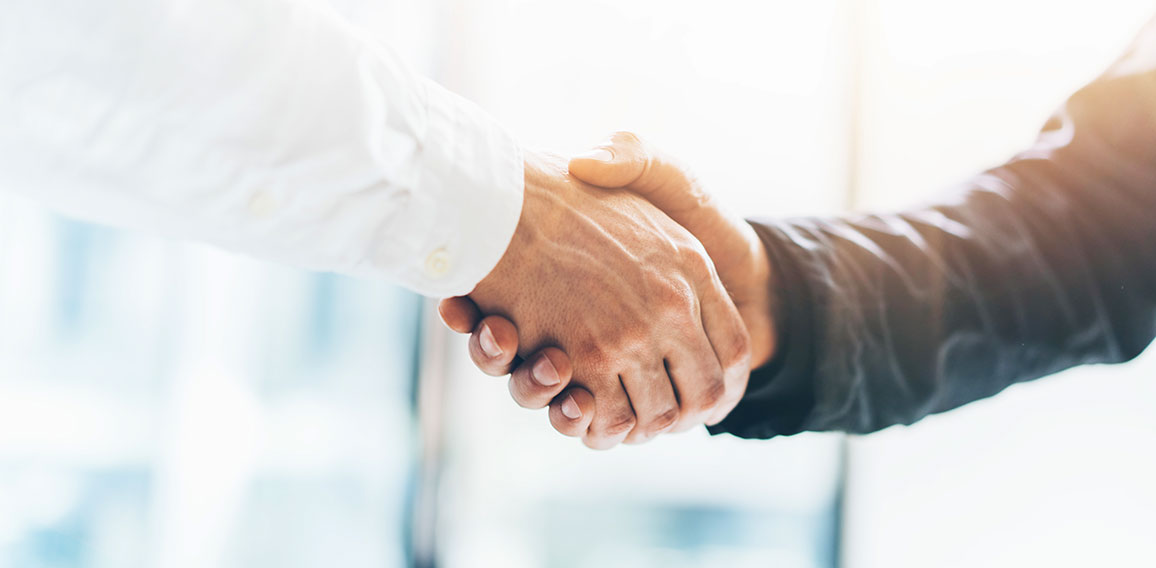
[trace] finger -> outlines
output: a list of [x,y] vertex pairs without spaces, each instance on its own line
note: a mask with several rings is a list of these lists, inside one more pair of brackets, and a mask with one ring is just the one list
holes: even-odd
[[572,372],[571,362],[566,354],[558,348],[549,347],[527,358],[513,370],[509,380],[509,389],[514,400],[523,408],[538,409],[545,407],[569,385]]
[[568,389],[551,402],[549,413],[551,424],[561,434],[572,437],[579,437],[586,433],[595,414],[595,399],[585,388],[575,386]]
[[725,418],[738,403],[744,394],[749,377],[751,357],[749,335],[738,311],[722,284],[716,278],[712,278],[705,290],[700,292],[701,313],[703,328],[720,365],[722,370],[724,387],[723,394],[714,411],[706,420],[707,425],[713,425]]
[[439,303],[438,308],[439,314],[444,323],[453,331],[464,334],[469,333],[476,327],[482,316],[480,311],[472,300],[467,297],[461,296],[442,299]]
[[673,386],[664,365],[659,364],[655,368],[623,375],[623,382],[636,418],[636,424],[623,441],[629,444],[642,443],[674,427],[680,416],[680,410]]
[[700,425],[713,415],[718,404],[723,400],[725,393],[725,385],[722,368],[705,332],[700,327],[682,337],[680,344],[671,348],[666,358],[668,372],[677,394],[681,415],[672,430],[681,432]]
[[636,419],[627,394],[618,375],[614,375],[597,386],[585,386],[594,395],[594,416],[583,438],[583,442],[590,448],[602,450],[611,448],[622,442],[635,426]]
[[476,366],[485,373],[492,376],[503,376],[510,373],[517,354],[518,344],[517,330],[512,322],[499,316],[490,316],[483,319],[476,327],[471,335],[468,348],[471,358]]

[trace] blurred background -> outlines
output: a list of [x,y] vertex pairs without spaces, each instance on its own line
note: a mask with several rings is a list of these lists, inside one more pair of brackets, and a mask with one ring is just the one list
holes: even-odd
[[[464,340],[441,329],[427,301],[382,283],[302,272],[204,248],[70,221],[0,191],[0,566],[5,567],[521,567],[851,567],[1156,565],[1156,355],[1120,367],[1083,369],[1022,386],[954,412],[870,436],[804,435],[765,442],[689,433],[599,454],[551,431],[545,413],[516,409],[501,379],[483,377],[467,362]],[[919,2],[915,0],[716,1],[662,0],[331,0],[335,8],[398,49],[415,67],[490,110],[530,147],[577,153],[619,129],[633,129],[688,160],[713,192],[747,216],[775,216],[903,207],[923,200],[1028,145],[1052,109],[1108,65],[1156,10],[1152,0]]]

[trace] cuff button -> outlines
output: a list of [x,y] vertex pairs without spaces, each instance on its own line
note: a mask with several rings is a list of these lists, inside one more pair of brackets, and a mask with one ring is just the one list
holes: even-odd
[[450,257],[448,252],[444,249],[437,249],[428,256],[425,262],[425,270],[427,277],[435,279],[440,278],[446,275],[450,269]]

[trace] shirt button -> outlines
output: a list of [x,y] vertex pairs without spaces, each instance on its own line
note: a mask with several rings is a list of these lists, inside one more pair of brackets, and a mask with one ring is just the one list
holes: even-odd
[[428,256],[425,263],[425,272],[428,277],[434,279],[440,278],[446,275],[450,269],[450,257],[448,253],[445,249],[437,249]]
[[276,199],[267,191],[261,190],[253,194],[250,199],[248,204],[248,208],[251,213],[258,217],[265,217],[271,214],[277,209],[278,205]]

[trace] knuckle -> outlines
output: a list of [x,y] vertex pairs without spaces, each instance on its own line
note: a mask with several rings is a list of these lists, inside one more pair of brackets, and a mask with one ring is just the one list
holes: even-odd
[[684,315],[695,304],[695,295],[690,283],[682,279],[673,279],[669,282],[664,284],[659,300],[669,309],[675,310]]
[[700,277],[705,277],[712,276],[714,272],[714,266],[709,256],[700,244],[696,242],[692,242],[681,245],[678,254],[680,260],[684,268],[690,274]]
[[651,433],[656,433],[673,427],[680,417],[680,409],[676,406],[671,406],[657,415],[651,422],[647,430]]
[[665,281],[653,284],[648,291],[648,297],[657,316],[664,316],[668,320],[676,321],[681,323],[696,319],[697,307],[697,296],[691,284],[685,279],[672,278]]
[[585,350],[590,365],[602,372],[608,372],[623,363],[624,359],[630,359],[642,352],[652,341],[651,325],[644,322],[633,322],[622,324],[599,338],[595,344]]
[[611,414],[601,426],[595,430],[597,433],[611,437],[615,437],[628,432],[632,430],[636,424],[637,420],[633,413],[627,409]]
[[727,340],[723,341],[719,349],[723,364],[725,368],[731,369],[749,364],[750,356],[750,339],[746,333],[738,333]]
[[726,384],[721,374],[714,374],[704,381],[704,387],[700,394],[692,401],[693,411],[700,412],[710,410],[717,406],[720,402],[724,400],[726,393]]
[[583,374],[597,376],[608,374],[613,367],[614,361],[614,350],[611,346],[614,340],[607,341],[606,338],[601,338],[596,342],[587,343],[574,352],[578,355],[573,360],[581,363]]

